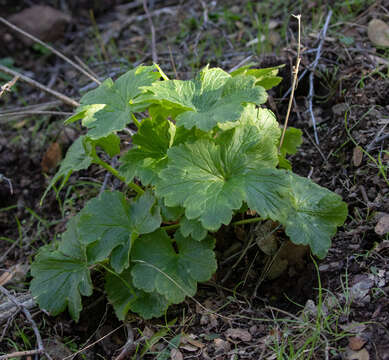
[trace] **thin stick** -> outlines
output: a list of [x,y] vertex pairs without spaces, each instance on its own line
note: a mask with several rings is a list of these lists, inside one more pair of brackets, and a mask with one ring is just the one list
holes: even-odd
[[324,43],[329,24],[332,14],[332,10],[330,9],[326,18],[324,26],[320,34],[320,40],[312,67],[310,68],[309,83],[308,105],[308,109],[311,116],[311,119],[314,130],[315,141],[319,146],[319,141],[317,133],[316,121],[315,116],[313,110],[313,103],[312,105],[314,94],[314,85],[313,83],[315,70],[318,64],[321,54],[322,47]]
[[293,77],[292,88],[289,100],[287,112],[285,121],[281,138],[279,148],[279,152],[281,148],[283,143],[285,134],[287,127],[294,96],[297,81],[299,66],[301,59],[300,55],[301,37],[301,16],[300,14],[298,15],[293,15],[298,21],[298,42],[297,57],[296,64],[293,70]]
[[80,105],[78,102],[56,91],[51,89],[40,83],[7,67],[0,64],[0,71],[10,75],[17,76],[22,80],[30,85],[38,88],[41,90],[58,98],[65,103],[66,103],[72,106],[77,107]]
[[70,355],[63,358],[62,360],[72,359],[79,354],[92,347],[98,343],[111,335],[124,326],[124,324],[122,324],[110,332],[94,342],[88,345],[74,353]]
[[83,74],[98,84],[102,83],[96,78],[90,74],[85,70],[60,52],[52,47],[41,40],[30,34],[13,24],[8,21],[2,17],[0,17],[0,22],[1,22],[7,26],[20,33],[43,46],[71,65]]
[[[20,308],[26,317],[29,322],[30,323],[35,335],[38,347],[38,352],[41,353],[45,353],[46,357],[51,360],[51,358],[47,353],[44,348],[41,336],[37,326],[31,315],[31,314],[28,309],[19,302],[17,298],[12,295],[7,289],[0,285],[0,292],[1,292],[12,302],[18,307]],[[0,360],[7,359],[10,357],[7,355],[3,355],[5,356],[0,356]]]
[[19,76],[14,76],[14,78],[2,86],[1,85],[0,92],[0,97],[5,93],[3,92],[10,91],[12,87],[15,83],[16,83],[19,78]]
[[4,114],[0,112],[0,118],[3,117],[17,116],[34,115],[56,115],[69,116],[73,114],[72,112],[51,111],[49,111],[31,110],[29,111],[22,111],[12,112],[6,113]]
[[0,360],[3,360],[12,358],[16,358],[26,356],[42,354],[42,351],[39,349],[34,349],[36,350],[21,351],[15,352],[8,354],[0,356]]
[[153,23],[152,18],[147,5],[147,0],[143,0],[143,4],[144,10],[146,14],[149,24],[151,32],[151,41],[152,53],[152,57],[153,63],[157,64],[158,62],[158,58],[156,49],[156,45],[155,28]]

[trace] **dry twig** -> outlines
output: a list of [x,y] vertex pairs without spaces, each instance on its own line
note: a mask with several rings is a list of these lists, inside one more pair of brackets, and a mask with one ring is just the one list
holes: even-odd
[[77,107],[80,105],[78,102],[68,97],[67,96],[56,91],[51,89],[44,85],[32,79],[5,66],[0,64],[0,71],[10,75],[17,76],[22,80],[30,85],[35,87],[47,93],[56,97],[65,103],[66,103],[72,106]]
[[[49,354],[45,351],[40,333],[36,324],[31,315],[29,311],[23,304],[19,302],[17,298],[12,295],[7,289],[0,285],[0,292],[4,294],[10,301],[20,308],[31,325],[35,335],[38,347],[35,351],[34,349],[32,354],[43,354],[50,360],[52,360]],[[19,357],[29,355],[32,353],[26,355],[26,352],[19,352],[0,356],[0,360],[8,359],[14,357]]]
[[281,138],[279,147],[279,151],[281,149],[287,127],[294,96],[294,92],[296,87],[298,74],[299,66],[301,59],[300,55],[301,37],[301,15],[292,15],[297,18],[298,22],[298,46],[296,64],[293,70],[293,77],[292,88],[289,100],[287,112],[285,121]]
[[143,0],[143,4],[144,10],[146,14],[149,24],[151,32],[151,39],[152,57],[153,63],[157,64],[158,62],[158,58],[156,49],[156,45],[155,28],[153,23],[152,18],[147,5],[147,0]]
[[14,78],[2,86],[1,85],[0,92],[0,98],[6,91],[10,91],[10,90],[15,83],[16,83],[19,78],[19,76],[14,76]]
[[315,70],[318,64],[321,54],[322,47],[324,43],[329,24],[332,14],[332,10],[330,9],[326,18],[324,26],[320,34],[320,41],[316,53],[315,59],[311,68],[310,66],[309,84],[308,105],[308,109],[311,116],[312,124],[314,129],[314,133],[316,144],[319,144],[319,141],[317,133],[316,121],[315,116],[313,110],[313,103],[312,105],[314,94],[314,85],[313,83]]

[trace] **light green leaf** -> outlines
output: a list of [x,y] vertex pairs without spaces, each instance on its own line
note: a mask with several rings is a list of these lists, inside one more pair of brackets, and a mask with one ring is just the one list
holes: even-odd
[[69,148],[65,157],[62,161],[59,169],[51,181],[49,185],[42,196],[41,203],[47,194],[50,190],[58,181],[62,179],[58,191],[59,192],[64,186],[73,172],[81,170],[86,169],[93,163],[93,159],[85,148],[84,143],[86,136],[80,136]]
[[100,147],[111,157],[118,155],[120,152],[120,139],[117,135],[112,133],[112,134],[94,141],[95,140],[90,140],[95,146],[99,146]]
[[133,282],[134,286],[147,292],[151,292],[155,291],[167,298],[169,302],[178,303],[184,300],[186,296],[192,296],[196,293],[198,281],[207,281],[216,270],[217,266],[215,255],[213,251],[214,243],[214,239],[208,238],[200,242],[187,237],[183,237],[180,232],[176,232],[174,240],[177,246],[177,253],[173,246],[172,241],[163,230],[157,230],[154,233],[142,236],[135,242],[131,259],[135,264],[132,270]]
[[129,254],[133,241],[138,235],[152,232],[160,226],[161,222],[160,210],[158,206],[154,206],[155,202],[154,197],[149,191],[135,200],[127,200],[122,193],[117,191],[111,192],[106,191],[96,198],[89,201],[80,213],[79,229],[80,233],[80,239],[84,244],[88,244],[87,253],[89,263],[93,264],[107,259],[112,251],[111,264],[117,273],[121,273],[129,264]]
[[132,286],[131,269],[126,269],[120,275],[107,272],[106,277],[105,289],[107,293],[109,301],[113,306],[116,314],[119,320],[124,321],[129,310],[137,313],[145,319],[149,319],[155,317],[159,317],[163,315],[169,304],[167,299],[155,292],[147,293]]
[[289,127],[285,132],[284,140],[283,141],[279,156],[279,168],[283,168],[288,170],[292,170],[291,164],[286,158],[286,154],[296,154],[298,148],[302,143],[302,132],[300,129]]
[[122,164],[119,170],[120,174],[125,177],[127,182],[131,182],[135,176],[139,177],[143,185],[153,184],[157,181],[159,172],[167,165],[167,151],[172,141],[175,131],[175,126],[165,118],[158,117],[154,119],[147,119],[143,120],[137,134],[133,135],[133,143],[135,147],[129,150],[120,160]]
[[33,279],[30,285],[30,289],[33,296],[41,308],[49,311],[52,315],[56,315],[63,311],[67,307],[72,318],[78,322],[80,312],[82,308],[81,295],[88,296],[92,295],[92,284],[86,258],[85,247],[79,240],[79,234],[77,230],[77,224],[78,218],[74,218],[69,221],[67,230],[63,235],[61,243],[55,251],[47,247],[42,247],[31,266],[31,272]]
[[146,100],[167,103],[167,106],[181,108],[182,112],[176,116],[177,126],[184,125],[188,130],[195,126],[201,130],[208,131],[215,127],[218,123],[238,121],[244,109],[243,104],[250,102],[259,105],[263,103],[267,100],[267,95],[264,89],[260,86],[255,86],[255,78],[250,76],[237,76],[232,78],[229,74],[218,68],[210,69],[206,66],[194,79],[189,81],[175,80],[156,82],[151,86],[143,88],[153,93],[153,96],[145,96]]
[[258,69],[249,69],[253,65],[249,64],[251,65],[244,66],[230,73],[232,77],[233,76],[244,75],[254,76],[256,79],[256,84],[261,86],[268,90],[276,86],[281,82],[282,78],[277,75],[280,68],[284,67],[284,65],[281,65],[274,67]]
[[273,167],[277,165],[277,155],[275,146],[267,141],[261,142],[262,137],[258,129],[253,126],[241,126],[224,133],[217,139],[213,141],[205,139],[199,140],[191,144],[183,144],[170,148],[168,152],[169,162],[168,167],[162,171],[160,175],[161,179],[156,188],[158,195],[164,197],[167,206],[184,206],[186,217],[190,220],[195,219],[199,220],[204,228],[211,231],[215,231],[223,224],[229,224],[234,210],[239,209],[246,198],[245,188],[246,178],[251,170],[255,172],[259,169]]
[[80,101],[81,105],[76,114],[67,119],[66,123],[70,123],[82,118],[82,124],[89,129],[87,136],[95,140],[104,137],[116,132],[124,129],[128,123],[132,122],[131,116],[133,112],[144,110],[148,104],[140,104],[136,102],[136,98],[142,93],[141,87],[150,85],[160,77],[159,73],[154,71],[155,66],[140,66],[135,69],[129,71],[118,78],[115,82],[110,79],[105,80],[98,88],[89,92],[82,97]]
[[198,220],[190,220],[183,216],[180,222],[180,230],[183,236],[186,237],[190,236],[194,239],[200,241],[204,239],[207,236],[208,232],[201,224]]
[[310,246],[314,254],[321,258],[325,257],[331,244],[331,237],[335,234],[337,227],[342,225],[346,219],[347,215],[347,205],[342,201],[340,196],[316,184],[310,180],[288,172],[291,190],[290,195],[290,205],[287,216],[281,223],[285,226],[285,232],[295,244],[302,244]]

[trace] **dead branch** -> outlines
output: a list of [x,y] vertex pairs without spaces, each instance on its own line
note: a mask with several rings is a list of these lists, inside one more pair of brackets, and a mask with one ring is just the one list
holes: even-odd
[[[31,325],[35,335],[38,347],[38,349],[34,350],[34,354],[44,354],[50,360],[52,360],[49,354],[45,351],[40,333],[37,326],[30,313],[28,309],[23,304],[19,302],[17,298],[10,293],[7,289],[0,285],[0,292],[4,294],[7,298],[19,308],[20,308]],[[7,358],[15,357],[15,353],[11,354],[0,356],[0,360],[9,359]],[[24,356],[23,354],[18,356]]]

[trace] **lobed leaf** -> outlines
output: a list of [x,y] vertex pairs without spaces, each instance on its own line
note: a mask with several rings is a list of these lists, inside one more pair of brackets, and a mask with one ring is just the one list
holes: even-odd
[[130,311],[136,312],[145,319],[149,319],[155,317],[159,317],[164,314],[169,304],[167,300],[162,296],[155,292],[148,293],[138,289],[132,285],[131,270],[127,269],[120,274],[115,274],[111,272],[107,272],[106,277],[105,288],[109,300],[112,305],[119,320],[124,321],[127,313]]
[[133,137],[133,143],[135,147],[129,150],[121,159],[121,165],[119,169],[120,174],[125,177],[127,182],[131,182],[135,176],[139,177],[143,185],[153,184],[157,181],[159,172],[167,165],[167,151],[174,137],[175,129],[174,124],[163,118],[159,117],[154,119],[146,119],[142,121],[137,133]]
[[143,87],[153,95],[145,96],[144,100],[157,102],[168,107],[181,109],[181,113],[176,116],[177,125],[190,129],[193,127],[206,131],[213,129],[218,123],[238,121],[244,109],[243,104],[250,102],[259,105],[263,103],[267,100],[267,95],[263,87],[255,85],[255,78],[250,76],[241,76],[231,77],[229,74],[218,68],[209,69],[207,65],[194,79],[189,81],[175,80],[156,82],[151,86]]
[[160,226],[161,222],[160,208],[155,205],[155,198],[149,191],[135,200],[127,200],[121,192],[115,191],[111,192],[105,191],[100,196],[89,201],[80,213],[79,229],[81,243],[88,245],[87,252],[88,260],[90,264],[94,264],[106,259],[111,255],[111,264],[115,271],[119,273],[129,266],[129,255],[133,242],[140,234],[144,234],[152,232]]
[[88,137],[95,140],[109,135],[122,130],[132,121],[131,116],[135,112],[144,110],[148,104],[141,104],[136,102],[137,98],[142,92],[141,87],[150,85],[160,77],[159,73],[154,71],[156,66],[140,66],[135,69],[129,71],[118,78],[115,82],[111,79],[107,79],[96,89],[89,92],[82,97],[80,101],[81,105],[75,114],[65,121],[68,124],[83,118],[82,124],[88,128]]
[[78,229],[78,216],[69,221],[67,230],[63,235],[62,240],[57,249],[53,250],[48,247],[41,248],[31,266],[31,273],[33,277],[30,286],[30,290],[40,307],[55,315],[59,314],[67,307],[72,318],[78,322],[80,312],[82,308],[81,295],[88,296],[92,295],[92,284],[88,267],[85,246],[80,240]]
[[134,286],[146,292],[151,293],[155,291],[162,295],[171,303],[178,303],[183,301],[186,296],[192,296],[196,293],[198,281],[207,281],[216,270],[217,265],[213,249],[215,241],[210,237],[200,242],[188,237],[183,237],[180,232],[176,232],[174,239],[177,247],[177,253],[173,246],[172,241],[166,233],[161,229],[151,234],[143,235],[135,242],[131,259],[135,264],[131,272]]
[[232,75],[230,76],[247,75],[252,76],[256,78],[256,84],[261,86],[268,90],[278,85],[283,79],[277,75],[280,68],[284,67],[284,65],[278,65],[280,66],[258,69],[249,69],[253,65],[249,64],[238,69],[230,73]]
[[41,202],[43,201],[47,194],[50,190],[60,179],[61,181],[58,191],[60,191],[65,185],[69,178],[73,172],[81,170],[86,169],[93,163],[93,158],[84,146],[85,136],[80,136],[69,148],[65,157],[62,161],[59,169],[55,175],[50,182],[42,197]]

